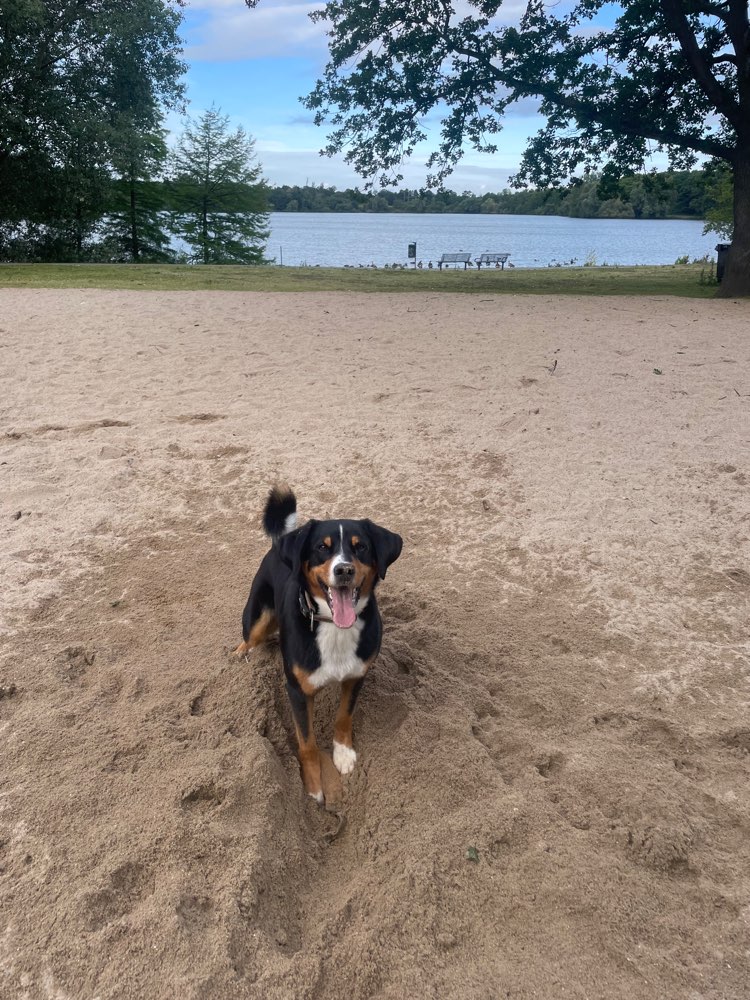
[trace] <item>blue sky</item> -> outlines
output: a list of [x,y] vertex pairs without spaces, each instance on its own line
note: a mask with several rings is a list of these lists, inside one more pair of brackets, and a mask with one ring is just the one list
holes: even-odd
[[[311,115],[298,100],[312,89],[326,62],[327,50],[323,25],[311,23],[307,13],[319,5],[301,0],[262,0],[257,10],[248,9],[243,0],[188,0],[182,31],[186,44],[185,57],[189,64],[187,79],[189,114],[196,115],[215,102],[237,124],[242,124],[256,140],[256,150],[266,178],[272,184],[321,183],[343,188],[364,183],[341,158],[321,157],[318,152],[325,142],[325,130],[314,126]],[[446,184],[449,188],[476,192],[502,190],[518,165],[526,137],[537,130],[540,121],[530,108],[528,113],[508,113],[498,140],[499,151],[492,156],[469,151]],[[426,176],[424,162],[431,148],[428,144],[404,166],[405,186],[422,187]],[[514,0],[506,0],[505,8],[511,17],[523,6]],[[179,121],[171,117],[168,122],[171,129],[179,129]]]

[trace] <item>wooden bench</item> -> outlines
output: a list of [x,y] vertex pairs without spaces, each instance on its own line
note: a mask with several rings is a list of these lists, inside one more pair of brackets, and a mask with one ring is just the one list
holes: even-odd
[[496,253],[484,252],[475,260],[478,270],[484,265],[487,266],[500,264],[502,270],[511,253]]
[[471,253],[448,253],[442,255],[438,262],[438,268],[441,269],[444,264],[463,264],[465,269],[471,264]]

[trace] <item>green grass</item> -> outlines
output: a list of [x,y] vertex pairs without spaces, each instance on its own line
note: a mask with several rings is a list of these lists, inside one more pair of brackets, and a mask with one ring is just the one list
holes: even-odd
[[710,269],[700,264],[628,267],[591,267],[535,269],[418,271],[264,266],[258,267],[231,266],[67,264],[1,264],[0,269],[0,287],[125,289],[171,291],[188,290],[285,292],[294,291],[403,292],[425,291],[432,292],[606,295],[668,295],[709,298],[716,294],[716,286],[711,280]]

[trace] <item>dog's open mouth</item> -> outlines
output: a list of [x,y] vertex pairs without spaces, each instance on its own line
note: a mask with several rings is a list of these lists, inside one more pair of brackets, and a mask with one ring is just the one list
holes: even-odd
[[333,622],[338,628],[349,628],[353,626],[356,620],[356,605],[359,598],[359,589],[354,587],[328,587],[323,585],[324,592],[332,614]]

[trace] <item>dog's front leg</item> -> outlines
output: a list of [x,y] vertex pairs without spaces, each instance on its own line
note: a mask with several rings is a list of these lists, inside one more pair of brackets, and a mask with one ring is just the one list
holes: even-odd
[[353,748],[352,719],[354,709],[358,695],[363,683],[364,678],[344,680],[341,686],[341,699],[335,722],[333,749],[333,759],[335,767],[343,775],[351,773],[356,763],[357,755]]
[[322,788],[320,754],[316,741],[313,722],[314,696],[304,692],[296,681],[287,680],[287,690],[292,709],[298,745],[298,751],[304,788],[319,804],[323,804],[324,797]]

